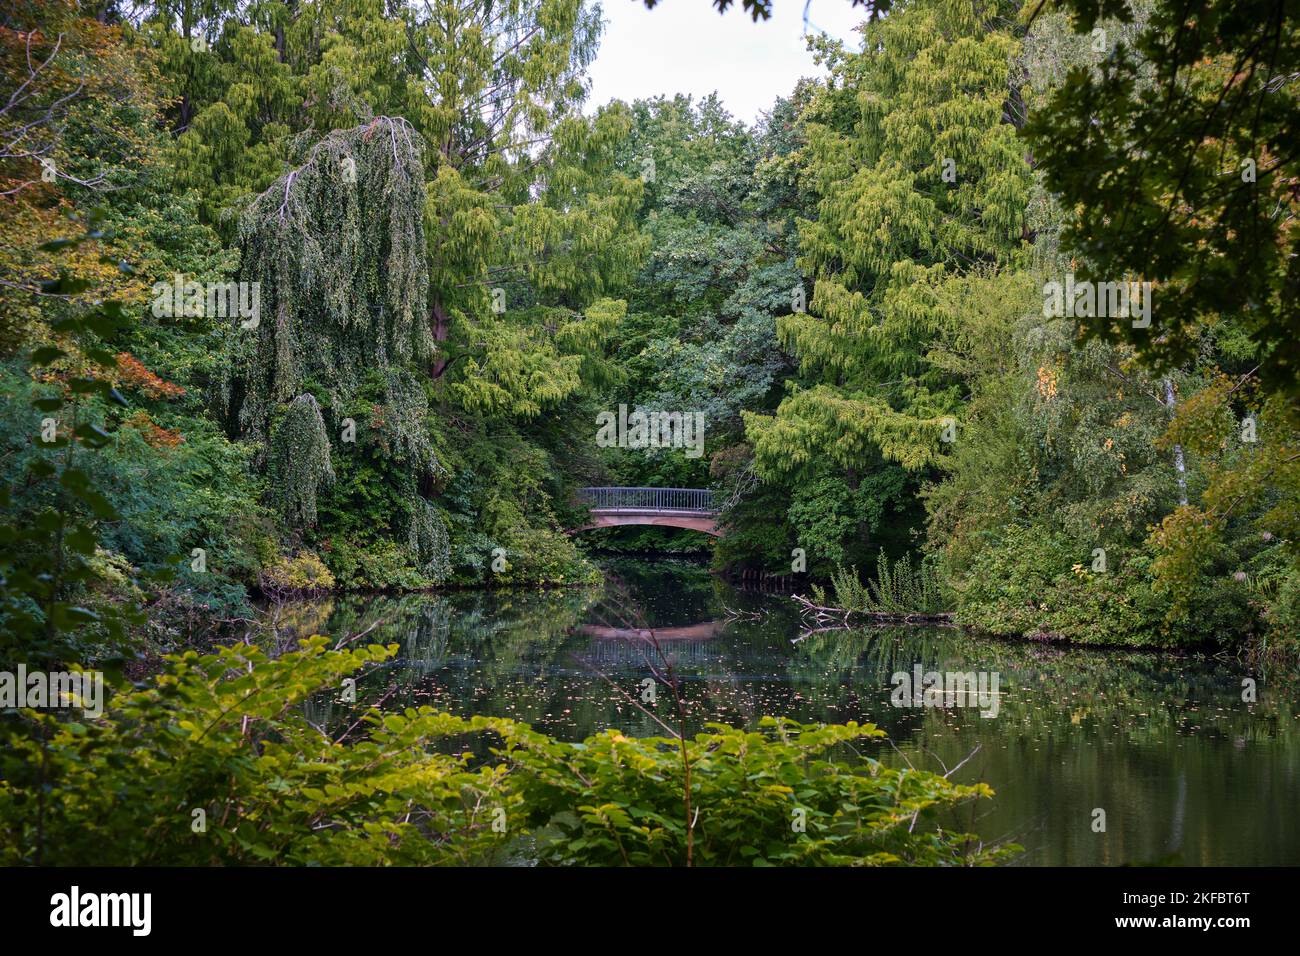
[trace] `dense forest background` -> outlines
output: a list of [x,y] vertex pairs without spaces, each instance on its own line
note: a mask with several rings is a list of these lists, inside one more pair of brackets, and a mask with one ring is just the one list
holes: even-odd
[[[0,478],[5,490],[3,620],[16,641],[42,635],[53,659],[86,659],[125,646],[171,647],[200,622],[248,616],[251,599],[294,591],[573,584],[597,579],[590,547],[711,552],[716,569],[825,579],[909,555],[940,583],[960,622],[990,633],[1106,644],[1217,645],[1294,663],[1300,619],[1297,291],[1295,23],[1256,4],[1208,4],[1184,35],[1185,5],[1157,0],[1050,8],[993,0],[912,0],[865,12],[861,49],[813,39],[827,76],[803,81],[752,127],[730,117],[717,99],[664,98],[585,109],[587,69],[601,40],[600,8],[583,0],[281,0],[138,3],[38,0],[0,14]],[[567,536],[582,519],[574,488],[598,484],[715,488],[727,533],[713,546],[693,533],[638,529]],[[703,413],[705,453],[599,447],[596,416],[619,407]],[[1150,283],[1151,322],[1096,309],[1045,315],[1045,289],[1067,279]],[[258,283],[258,318],[190,305],[189,284]]]

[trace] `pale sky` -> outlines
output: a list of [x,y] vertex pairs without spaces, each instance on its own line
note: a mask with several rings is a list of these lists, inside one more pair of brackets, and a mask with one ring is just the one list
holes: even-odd
[[[770,109],[777,96],[790,94],[800,76],[821,76],[824,70],[815,64],[803,37],[805,0],[774,0],[772,18],[754,23],[737,1],[722,15],[707,0],[663,0],[651,11],[639,0],[601,0],[607,25],[596,59],[588,71],[592,81],[589,109],[617,98],[627,101],[686,92],[698,99],[716,90],[727,109],[737,118],[751,124],[761,112]],[[853,8],[848,0],[812,0],[807,12],[810,23],[856,50],[861,38],[852,28],[867,16],[863,7]]]

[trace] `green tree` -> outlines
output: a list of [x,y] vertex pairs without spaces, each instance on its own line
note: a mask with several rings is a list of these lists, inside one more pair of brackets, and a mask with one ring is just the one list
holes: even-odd
[[1137,276],[1155,283],[1153,320],[1149,328],[1099,315],[1084,319],[1089,335],[1128,343],[1158,370],[1186,364],[1196,356],[1201,330],[1229,318],[1240,325],[1260,351],[1259,372],[1267,388],[1286,396],[1292,416],[1300,390],[1300,264],[1295,183],[1300,170],[1294,135],[1300,124],[1300,103],[1293,78],[1300,69],[1300,36],[1295,5],[1279,0],[1234,2],[1064,0],[1052,7],[1069,13],[1074,29],[1100,43],[1105,53],[1096,64],[1075,64],[1025,127],[1035,160],[1066,213],[1063,244],[1077,258],[1080,275],[1103,280]]
[[745,422],[763,475],[781,476],[826,459],[847,470],[869,465],[876,454],[913,470],[941,464],[941,434],[961,403],[951,378],[927,358],[932,343],[960,320],[941,297],[942,287],[976,266],[1005,265],[1020,246],[1029,173],[1004,106],[1013,93],[1009,63],[1017,45],[996,3],[919,0],[864,28],[865,52],[852,54],[826,39],[818,44],[832,76],[803,115],[808,139],[802,170],[817,198],[817,219],[800,222],[801,265],[815,281],[809,314],[794,313],[779,321],[780,340],[798,357],[803,380],[782,403],[775,417],[748,415]]

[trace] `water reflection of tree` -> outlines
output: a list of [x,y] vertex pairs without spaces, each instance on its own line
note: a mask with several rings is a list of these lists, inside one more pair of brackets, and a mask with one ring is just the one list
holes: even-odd
[[[1239,672],[1218,662],[990,641],[952,629],[874,628],[820,633],[793,644],[799,623],[773,600],[737,595],[703,571],[689,570],[689,615],[702,588],[706,618],[729,607],[760,606],[771,609],[761,620],[731,619],[714,639],[669,648],[688,708],[688,733],[710,719],[746,726],[765,713],[816,721],[868,720],[883,727],[902,753],[883,744],[870,755],[934,770],[957,765],[978,743],[981,751],[958,773],[962,782],[985,779],[999,792],[996,800],[982,803],[975,831],[1023,843],[1029,863],[1115,864],[1169,858],[1185,862],[1284,863],[1300,842],[1300,822],[1294,815],[1295,781],[1300,778],[1300,740],[1293,698],[1262,684],[1257,705],[1242,704]],[[662,728],[626,700],[650,673],[641,654],[621,653],[600,661],[598,640],[580,633],[582,624],[627,621],[626,602],[649,601],[664,611],[675,599],[676,571],[659,582],[643,576],[630,597],[615,590],[447,594],[334,600],[281,608],[277,627],[286,642],[295,628],[342,637],[374,627],[362,641],[399,644],[401,659],[362,681],[357,694],[363,702],[391,694],[388,706],[428,703],[448,711],[512,716],[572,740],[609,725],[637,735],[661,735]],[[984,719],[974,710],[899,709],[889,702],[892,674],[918,664],[925,670],[998,671],[1002,695],[997,719]],[[311,716],[320,725],[348,726],[357,711],[353,705],[323,700]],[[1098,806],[1108,810],[1108,833],[1093,834],[1090,814]],[[590,663],[598,664],[618,689],[592,674]],[[949,822],[972,830],[969,819]]]
[[[553,703],[547,677],[561,668],[571,630],[596,595],[590,588],[539,592],[467,592],[335,598],[324,616],[317,601],[280,612],[279,640],[286,643],[316,632],[344,637],[363,633],[365,643],[398,644],[398,656],[390,665],[375,669],[357,680],[357,707],[379,701],[400,706],[427,704],[456,713],[500,714],[533,721],[546,713]],[[333,727],[356,710],[356,706],[328,699],[315,701],[309,719],[323,727]]]
[[[962,771],[963,782],[985,779],[999,792],[978,832],[1012,839],[1027,846],[1026,863],[1114,864],[1160,860],[1194,863],[1288,862],[1276,848],[1300,845],[1300,824],[1294,816],[1295,782],[1300,766],[1300,733],[1290,697],[1263,688],[1256,704],[1241,701],[1241,675],[1207,661],[1150,654],[1113,653],[989,641],[957,631],[871,630],[827,632],[801,642],[789,668],[792,682],[840,681],[863,690],[863,711],[888,731],[902,753],[880,752],[886,762],[908,760],[930,769],[957,762],[979,743],[982,750]],[[899,710],[889,703],[890,675],[917,665],[928,671],[997,671],[1001,689],[998,717],[988,720],[972,709]],[[1094,833],[1091,825],[1094,809],[1107,811],[1107,833]]]

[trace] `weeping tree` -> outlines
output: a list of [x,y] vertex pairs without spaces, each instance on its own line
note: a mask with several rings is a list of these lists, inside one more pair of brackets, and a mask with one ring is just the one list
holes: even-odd
[[317,518],[317,494],[321,487],[333,482],[334,475],[330,460],[330,444],[319,404],[311,394],[302,394],[289,403],[284,415],[274,427],[269,448],[268,470],[271,481],[270,497],[281,514],[294,525],[301,528],[315,526]]
[[238,429],[244,436],[265,437],[275,406],[293,399],[310,382],[325,390],[330,408],[343,413],[356,394],[360,380],[371,371],[385,373],[398,389],[412,362],[423,360],[433,348],[423,312],[428,286],[421,210],[424,202],[422,148],[418,135],[404,120],[381,117],[362,127],[332,132],[310,149],[303,164],[280,178],[250,204],[240,220],[241,280],[259,284],[260,315],[242,322],[245,331],[234,373],[243,389],[227,392],[236,397]]
[[416,499],[412,504],[411,518],[408,527],[408,549],[415,559],[419,569],[425,576],[438,581],[445,580],[451,573],[449,537],[446,526],[432,504],[424,499]]
[[[332,478],[329,436],[354,437],[356,428],[376,428],[376,442],[402,469],[409,516],[409,539],[418,563],[435,571],[445,563],[445,530],[439,538],[437,516],[417,492],[429,485],[439,467],[428,433],[428,403],[415,370],[428,361],[434,347],[425,314],[429,285],[422,215],[425,197],[423,140],[402,118],[379,117],[363,126],[331,132],[309,149],[302,162],[253,200],[240,220],[241,281],[257,284],[258,314],[231,322],[232,334],[240,337],[224,392],[227,418],[236,433],[255,442],[273,483],[270,495],[286,518],[300,528],[315,524],[317,488]],[[360,397],[378,389],[382,415]]]

